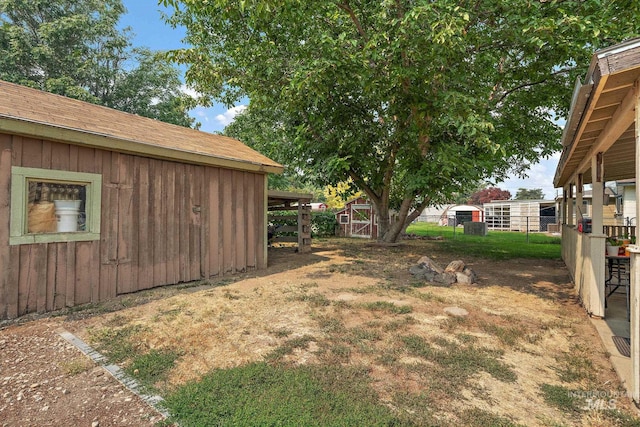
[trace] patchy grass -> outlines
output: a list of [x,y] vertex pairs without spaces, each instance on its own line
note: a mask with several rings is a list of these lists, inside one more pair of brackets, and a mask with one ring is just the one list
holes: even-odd
[[540,385],[541,392],[546,403],[557,408],[564,412],[571,413],[579,413],[584,404],[584,399],[578,397],[574,391],[566,387],[557,385],[545,384]]
[[526,337],[527,331],[522,325],[502,326],[495,323],[482,322],[480,326],[486,332],[495,336],[505,345],[513,347],[522,339]]
[[[478,255],[467,259],[466,246],[455,236],[458,253],[441,241],[413,240],[391,249],[360,241],[328,239],[311,254],[286,255],[287,270],[248,273],[246,278],[227,288],[206,288],[193,294],[193,289],[167,299],[95,320],[90,333],[97,348],[138,377],[156,388],[179,425],[313,425],[480,426],[517,426],[532,421],[545,426],[585,425],[584,419],[597,412],[584,410],[584,401],[567,399],[570,385],[587,391],[609,383],[615,390],[619,386],[602,353],[588,351],[591,327],[583,312],[557,296],[571,293],[566,272],[555,260],[522,259],[494,262],[495,258]],[[423,287],[407,271],[424,254],[445,265],[454,255],[478,270],[482,280],[477,286]],[[601,412],[586,425],[634,425],[635,419],[630,415]],[[446,316],[444,304],[463,307],[471,313],[465,317]],[[620,406],[630,413],[628,399],[620,398]],[[162,348],[167,354],[150,351]]]
[[459,416],[460,425],[463,425],[467,427],[484,427],[488,426],[495,427],[525,427],[524,425],[515,423],[508,418],[497,415],[490,412],[475,408],[473,409],[464,410]]
[[377,396],[369,386],[368,372],[364,369],[317,366],[288,367],[283,365],[271,365],[264,363],[255,363],[233,369],[213,371],[197,382],[187,384],[166,397],[165,404],[172,414],[171,422],[179,422],[181,426],[226,425],[246,426],[253,425],[273,426],[278,425],[323,426],[362,426],[403,425],[403,421],[386,406],[380,403]]
[[589,350],[580,346],[573,346],[569,353],[563,354],[555,359],[559,362],[559,366],[556,369],[560,380],[566,383],[575,383],[583,381],[590,381],[594,379],[594,366],[590,359],[586,357]]
[[306,349],[311,341],[315,341],[315,338],[309,335],[305,335],[303,336],[286,340],[283,344],[266,356],[266,360],[278,360],[282,358],[287,355],[291,354],[297,349]]
[[368,310],[375,311],[380,311],[392,314],[407,314],[413,311],[412,307],[409,305],[396,305],[395,303],[386,301],[374,301],[376,302],[364,303],[363,302],[362,307]]
[[95,365],[91,360],[84,356],[83,356],[70,360],[60,361],[59,365],[65,375],[70,376],[74,376],[87,371],[95,366]]
[[111,328],[107,327],[96,330],[89,330],[90,343],[101,353],[115,363],[120,363],[134,358],[143,352],[141,346],[132,338],[141,332],[146,328],[141,325],[130,325],[119,328]]
[[[500,381],[507,382],[515,382],[517,378],[514,370],[499,359],[504,354],[500,351],[477,346],[469,342],[461,344],[442,338],[435,340],[437,347],[427,342],[425,338],[415,335],[408,335],[399,337],[409,354],[423,359],[434,364],[439,365],[440,369],[435,371],[440,381],[446,384],[451,392],[456,391],[467,385],[470,377],[478,372],[483,371]],[[431,365],[425,365],[429,370]]]
[[154,349],[146,353],[133,358],[130,364],[126,367],[125,372],[138,381],[140,385],[146,388],[155,390],[155,384],[166,380],[168,372],[173,368],[175,361],[179,358],[180,353],[169,350],[160,350]]

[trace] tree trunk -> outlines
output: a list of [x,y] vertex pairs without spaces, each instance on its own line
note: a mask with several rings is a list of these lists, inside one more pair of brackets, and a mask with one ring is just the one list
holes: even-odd
[[409,224],[405,225],[409,216],[409,212],[414,198],[405,198],[402,203],[400,208],[397,213],[397,217],[395,221],[391,223],[389,216],[389,204],[383,204],[383,206],[378,206],[374,201],[374,207],[378,216],[378,241],[386,243],[396,243],[403,232]]
[[405,198],[402,203],[400,209],[397,213],[396,221],[391,222],[389,216],[390,209],[388,203],[379,206],[373,201],[374,208],[378,219],[378,241],[386,243],[395,243],[405,233],[407,228],[421,213],[429,203],[426,197],[417,208],[410,212],[414,199],[412,198]]

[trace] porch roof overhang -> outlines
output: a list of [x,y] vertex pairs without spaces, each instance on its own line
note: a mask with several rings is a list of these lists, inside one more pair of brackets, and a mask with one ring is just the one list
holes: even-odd
[[640,83],[640,38],[635,38],[595,53],[583,84],[577,81],[574,91],[571,107],[562,139],[563,150],[555,174],[554,187],[565,187],[578,173],[583,175],[583,183],[590,183],[594,180],[591,175],[591,159],[599,153],[603,153],[604,174],[603,181],[611,181],[635,177],[635,144],[634,127],[637,92],[636,86]]
[[290,206],[295,203],[310,203],[314,194],[306,193],[288,192],[286,191],[268,190],[268,206]]

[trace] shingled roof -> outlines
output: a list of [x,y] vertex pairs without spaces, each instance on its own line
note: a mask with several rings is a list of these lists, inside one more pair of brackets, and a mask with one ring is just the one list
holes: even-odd
[[8,133],[57,141],[150,157],[258,172],[282,172],[283,166],[234,139],[166,123],[144,117],[6,82],[0,80],[0,133]]

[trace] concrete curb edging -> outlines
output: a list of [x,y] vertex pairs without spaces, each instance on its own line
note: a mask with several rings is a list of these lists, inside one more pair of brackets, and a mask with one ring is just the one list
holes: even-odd
[[77,348],[84,354],[93,360],[97,364],[106,370],[119,382],[126,388],[139,397],[154,409],[166,418],[170,415],[160,404],[164,399],[158,395],[150,395],[142,392],[139,385],[136,380],[127,375],[121,368],[113,364],[109,364],[107,358],[98,352],[79,338],[66,330],[57,331],[61,337]]

